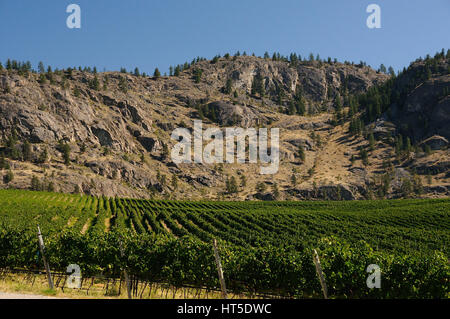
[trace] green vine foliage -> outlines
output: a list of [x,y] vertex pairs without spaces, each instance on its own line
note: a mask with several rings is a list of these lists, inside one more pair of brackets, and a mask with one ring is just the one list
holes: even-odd
[[[63,272],[70,263],[78,263],[84,276],[120,276],[123,270],[141,279],[156,282],[164,282],[178,287],[189,285],[200,287],[218,288],[219,286],[212,245],[190,236],[179,238],[168,237],[164,235],[120,233],[114,232],[84,235],[70,230],[46,238],[46,254],[53,270]],[[393,255],[374,251],[367,243],[361,242],[352,246],[335,238],[324,238],[317,247],[330,296],[341,298],[448,298],[450,268],[446,256],[438,252],[424,256],[416,255]],[[228,288],[235,292],[253,292],[278,294],[293,297],[320,297],[321,290],[312,258],[312,249],[296,250],[292,247],[281,247],[270,246],[251,248],[240,247],[221,241],[219,247]],[[4,225],[0,231],[0,267],[40,267],[36,262],[37,239],[35,234],[13,229]],[[381,269],[382,284],[381,289],[369,289],[366,284],[367,274],[366,269],[369,264],[378,264]]]
[[[313,248],[318,251],[330,298],[448,298],[450,273],[448,257],[450,199],[386,201],[272,202],[191,202],[110,198],[70,194],[8,190],[0,190],[0,268],[43,269],[42,259],[38,252],[37,225],[41,228],[46,246],[46,255],[53,271],[64,272],[69,264],[78,264],[84,277],[98,276],[121,277],[124,271],[143,280],[166,283],[178,287],[185,285],[218,289],[219,284],[211,240],[217,238],[227,286],[233,292],[273,294],[300,298],[323,297],[313,261]],[[381,268],[381,288],[368,289],[366,282],[369,275],[366,270],[373,263]]]

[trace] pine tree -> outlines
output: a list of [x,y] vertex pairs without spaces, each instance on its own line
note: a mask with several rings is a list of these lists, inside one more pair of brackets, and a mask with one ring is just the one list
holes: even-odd
[[166,175],[164,174],[163,173],[160,177],[160,181],[159,179],[161,186],[165,186],[166,184]]
[[402,181],[400,191],[401,189],[402,194],[404,197],[408,197],[411,193],[413,191],[413,187],[410,179],[408,178],[403,178]]
[[369,136],[369,148],[372,152],[374,150],[375,146],[375,141],[373,133],[370,133]]
[[306,111],[305,103],[304,103],[302,94],[302,87],[299,85],[297,85],[296,88],[294,98],[296,102],[296,106],[297,112],[299,115],[305,115]]
[[40,84],[45,84],[47,80],[46,75],[45,77],[44,73],[40,73],[38,81]]
[[398,157],[399,157],[403,148],[403,139],[401,135],[397,136],[396,135],[395,142],[395,152],[397,156]]
[[3,154],[0,154],[0,170],[7,169],[9,169],[9,165],[7,161],[6,162],[5,158]]
[[306,107],[304,102],[302,98],[301,99],[297,101],[297,113],[302,116],[306,114]]
[[73,90],[73,94],[75,97],[79,97],[80,95],[80,91],[78,87],[75,87]]
[[260,193],[262,193],[266,191],[266,184],[264,182],[260,182],[258,183],[257,183],[256,187],[256,191]]
[[177,190],[178,186],[178,180],[176,175],[174,173],[172,176],[171,182],[171,186],[172,186],[174,190]]
[[336,113],[337,112],[341,112],[342,110],[342,102],[340,97],[338,95],[335,100]]
[[237,179],[233,176],[230,178],[227,177],[226,184],[226,189],[227,193],[231,194],[236,193],[238,192],[238,188],[236,180]]
[[198,69],[198,68],[194,70],[194,79],[195,83],[200,83],[201,77],[203,72],[202,69]]
[[388,69],[388,73],[393,77],[395,77],[395,72],[393,68],[392,67],[391,65]]
[[38,72],[42,74],[45,73],[45,69],[44,65],[42,61],[40,61],[38,65]]
[[153,75],[157,80],[161,75],[161,74],[158,68],[155,68],[155,70]]
[[181,72],[181,69],[179,65],[178,65],[175,67],[174,76],[179,76]]
[[164,160],[168,158],[169,154],[169,149],[167,143],[162,143],[162,150],[161,155],[163,159]]
[[44,149],[40,155],[39,154],[38,163],[40,163],[41,164],[47,162],[48,158],[48,153],[46,148],[44,148]]
[[236,193],[238,192],[238,188],[236,178],[233,176],[232,176],[230,181],[230,185],[231,191],[232,193]]
[[119,84],[118,84],[120,91],[125,92],[123,93],[127,93],[128,89],[128,84],[126,79],[125,78],[125,77],[120,76],[119,79]]
[[97,75],[95,75],[94,79],[92,79],[89,83],[89,87],[94,90],[97,90],[97,92],[100,88],[100,83],[98,79]]
[[16,145],[18,141],[18,137],[15,129],[13,127],[11,134],[7,140],[6,143],[6,151],[9,156],[14,159],[19,159],[19,155],[17,151]]
[[294,115],[296,113],[296,109],[293,101],[291,100],[289,103],[289,111],[288,109],[289,115]]
[[369,164],[368,159],[368,155],[367,151],[363,148],[361,148],[360,152],[360,156],[364,166],[367,166]]
[[45,189],[49,192],[55,192],[55,186],[53,182],[49,182],[47,186],[47,189]]
[[227,79],[224,92],[227,94],[231,94],[232,90],[232,81],[229,77],[229,79]]
[[50,84],[54,84],[53,73],[51,66],[48,66],[47,71],[47,72],[46,76],[50,83]]
[[69,165],[70,163],[70,153],[71,149],[69,145],[70,144],[64,143],[61,139],[58,144],[58,150],[62,153],[65,165]]
[[3,181],[5,184],[9,184],[14,178],[14,175],[11,170],[7,170],[9,171],[3,176]]
[[299,145],[298,154],[299,157],[302,162],[306,161],[305,160],[305,151],[303,145]]
[[295,174],[293,173],[291,176],[291,183],[293,187],[295,187],[297,183],[297,179]]
[[280,195],[277,183],[275,182],[272,187],[273,193],[273,197],[276,199],[278,199]]
[[32,159],[32,148],[30,143],[26,140],[25,140],[22,146],[22,152],[24,161],[31,161]]
[[259,94],[261,98],[262,97],[265,95],[264,82],[264,80],[259,72],[254,76],[251,89],[251,93],[254,95]]
[[211,61],[211,64],[214,64],[218,62],[220,57],[220,55],[216,55],[216,57],[215,55]]
[[405,146],[405,150],[408,156],[409,156],[409,155],[411,152],[412,148],[411,141],[409,137],[407,137],[406,140]]
[[40,191],[42,187],[41,188],[41,184],[39,180],[36,176],[33,175],[31,180],[30,189],[34,191]]
[[247,183],[245,175],[240,175],[240,186],[242,187],[246,187]]

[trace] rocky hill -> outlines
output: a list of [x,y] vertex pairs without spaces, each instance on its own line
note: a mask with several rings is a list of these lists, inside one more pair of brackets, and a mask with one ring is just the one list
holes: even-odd
[[[49,72],[31,72],[25,65],[0,69],[0,128],[2,139],[0,167],[4,176],[3,187],[43,189],[110,196],[175,198],[180,199],[353,199],[383,197],[428,196],[449,196],[448,126],[449,90],[448,57],[442,57],[421,82],[411,87],[406,78],[426,64],[423,60],[417,62],[395,79],[361,64],[331,62],[266,59],[250,56],[228,56],[209,60],[200,60],[185,67],[175,76],[151,77],[120,72],[90,72],[73,69]],[[234,126],[280,128],[280,163],[278,172],[273,175],[259,175],[260,164],[178,164],[171,162],[170,151],[176,142],[170,136],[176,127],[192,128],[194,119],[202,119],[204,128]],[[368,113],[362,95],[382,87],[401,87],[403,105],[390,101],[376,118],[365,120],[360,134],[351,134],[350,125],[354,119]],[[404,138],[411,135],[411,148],[398,150],[398,137],[402,132]],[[427,124],[420,132],[415,129],[424,119]]]

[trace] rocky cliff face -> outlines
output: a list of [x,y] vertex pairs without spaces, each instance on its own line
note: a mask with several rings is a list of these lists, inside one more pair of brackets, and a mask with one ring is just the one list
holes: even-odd
[[222,88],[227,79],[231,78],[233,82],[233,89],[250,93],[254,77],[259,73],[263,79],[265,91],[269,97],[276,99],[276,94],[281,88],[287,96],[291,96],[295,93],[297,85],[301,87],[305,97],[310,101],[320,103],[327,102],[347,89],[350,94],[363,92],[372,85],[381,83],[389,77],[385,74],[381,74],[366,66],[350,65],[339,63],[327,63],[315,61],[298,63],[294,65],[281,61],[275,61],[251,57],[241,57],[235,60],[220,59],[215,65],[207,61],[201,63],[197,67],[204,70],[206,83],[218,90]]
[[399,92],[404,92],[405,100],[403,105],[392,105],[389,116],[398,125],[400,130],[413,137],[415,140],[420,141],[433,135],[439,135],[449,139],[450,137],[450,98],[449,94],[450,90],[450,59],[439,59],[432,67],[428,66],[426,61],[419,61],[412,63],[408,69],[396,83]]
[[[40,181],[54,184],[57,190],[67,192],[80,191],[96,195],[142,197],[152,196],[190,199],[211,198],[239,199],[270,198],[277,187],[280,199],[327,198],[355,199],[367,196],[367,187],[392,149],[380,142],[378,153],[371,154],[371,164],[363,166],[359,160],[350,163],[352,155],[358,157],[359,147],[367,142],[363,139],[348,137],[346,124],[336,127],[330,125],[336,98],[361,93],[370,87],[384,82],[389,77],[367,67],[340,63],[302,62],[295,64],[246,56],[197,63],[177,76],[153,78],[113,72],[95,74],[73,70],[54,72],[44,82],[39,74],[20,75],[14,70],[0,70],[0,130],[3,136],[3,145],[0,149],[4,154],[15,176],[13,181],[3,187],[29,188],[32,176],[38,177]],[[259,164],[174,164],[170,158],[170,151],[176,142],[170,135],[176,127],[193,128],[193,119],[203,119],[205,128],[216,126],[269,127],[280,127],[280,168],[277,174],[269,176],[259,175]],[[436,127],[436,133],[445,136],[448,132],[448,96],[436,100],[434,88],[448,85],[448,77],[432,79],[408,97],[406,106],[408,123],[413,123],[417,112],[428,113]],[[307,110],[306,116],[287,115],[285,111],[299,90]],[[430,186],[439,187],[440,197],[448,182],[448,170],[436,175]],[[252,85],[256,75],[262,77],[265,95],[252,94]],[[226,180],[234,176],[238,182],[238,193],[230,195],[225,192]],[[70,147],[69,161],[65,163],[62,152],[58,148],[59,143],[67,143]],[[433,100],[433,113],[424,111],[424,104],[427,99]],[[24,156],[24,140],[31,142],[31,156]],[[439,164],[446,151],[439,149],[433,155]],[[15,132],[19,140],[11,146],[7,141]],[[305,158],[301,159],[298,154],[300,145],[305,149]],[[425,161],[413,163],[418,167],[432,165]],[[231,94],[224,93],[224,89],[231,80]],[[209,110],[211,116],[203,116],[200,110]],[[203,72],[199,80],[194,78],[199,69]],[[45,160],[40,159],[45,149],[48,155]]]

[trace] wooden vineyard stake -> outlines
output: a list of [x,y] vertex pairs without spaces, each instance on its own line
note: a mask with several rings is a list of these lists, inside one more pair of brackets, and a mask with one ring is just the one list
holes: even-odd
[[314,248],[314,254],[313,259],[316,269],[316,271],[320,281],[323,293],[325,299],[327,299],[327,288],[326,283],[324,278],[322,269],[317,251]]
[[[132,299],[131,289],[131,285],[130,280],[127,273],[126,269],[124,269],[123,272],[124,272],[124,276],[126,284],[127,291],[128,297],[128,299]],[[119,248],[121,256],[122,258],[124,255],[122,242],[120,240],[119,247]]]
[[126,270],[124,270],[124,275],[126,283],[127,289],[128,299],[132,299],[131,289],[131,285],[130,280],[129,278]]
[[39,248],[42,255],[42,257],[46,271],[48,281],[50,289],[54,289],[53,283],[51,275],[50,268],[45,256],[45,247],[43,239],[39,225],[38,226],[38,236]]
[[222,298],[225,299],[227,299],[227,295],[224,277],[220,257],[218,252],[217,243],[216,239],[213,239],[213,244],[215,257],[216,267],[217,265],[218,274],[220,282],[222,294]]

